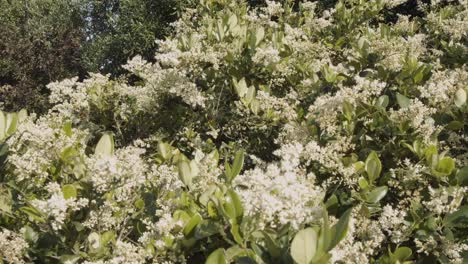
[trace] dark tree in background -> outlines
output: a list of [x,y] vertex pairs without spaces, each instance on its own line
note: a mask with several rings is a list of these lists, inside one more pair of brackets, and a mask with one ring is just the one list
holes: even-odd
[[66,0],[0,0],[0,86],[0,102],[4,102],[5,109],[16,110],[25,107],[36,110],[46,107],[46,101],[43,95],[45,86],[49,82],[78,74],[84,71],[80,62],[81,60],[80,48],[85,38],[82,21],[77,2]]
[[45,86],[50,82],[76,76],[85,77],[88,72],[99,72],[116,76],[122,73],[120,66],[130,58],[138,54],[151,61],[156,49],[155,40],[165,37],[170,31],[170,23],[177,19],[177,11],[189,1],[183,0],[0,0],[0,100],[3,104],[2,108],[8,111],[14,111],[23,108],[36,112],[41,112],[47,108],[47,90]]
[[86,25],[85,27],[87,39],[84,44],[83,63],[88,71],[98,71],[115,75],[121,73],[121,65],[125,63],[128,59],[136,55],[141,55],[148,60],[152,59],[156,50],[156,40],[162,38],[167,35],[170,31],[169,23],[177,19],[176,11],[181,9],[182,2],[175,0],[88,0],[84,6]]

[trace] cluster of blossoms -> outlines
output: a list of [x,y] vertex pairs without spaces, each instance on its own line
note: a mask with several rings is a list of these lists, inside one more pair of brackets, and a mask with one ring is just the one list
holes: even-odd
[[407,1],[362,1],[266,2],[255,8],[239,0],[204,0],[185,12],[174,26],[174,36],[158,42],[154,63],[137,56],[123,66],[127,74],[117,78],[95,73],[82,82],[75,78],[49,84],[51,109],[43,116],[0,113],[0,259],[12,263],[202,263],[367,263],[463,263],[468,256],[467,221],[468,160],[466,132],[467,112],[467,1],[418,3],[418,18],[399,13],[407,7]]

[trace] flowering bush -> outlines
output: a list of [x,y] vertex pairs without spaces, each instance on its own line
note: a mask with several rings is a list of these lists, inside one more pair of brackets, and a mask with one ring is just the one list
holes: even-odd
[[468,208],[465,195],[468,189],[468,158],[466,150],[467,84],[467,2],[418,4],[422,15],[412,17],[395,13],[402,1],[339,1],[331,8],[319,2],[283,3],[267,2],[265,6],[254,9],[237,0],[201,0],[196,9],[189,9],[176,24],[174,36],[162,41],[154,64],[136,57],[122,67],[130,73],[116,81],[98,73],[81,82],[77,78],[49,84],[51,108],[47,114],[0,113],[0,167],[0,256],[8,263],[300,263],[463,263],[468,251]]

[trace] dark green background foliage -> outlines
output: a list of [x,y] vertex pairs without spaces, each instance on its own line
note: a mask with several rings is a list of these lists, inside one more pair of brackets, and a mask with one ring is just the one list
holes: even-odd
[[85,37],[77,3],[66,0],[7,0],[1,0],[0,8],[0,85],[8,85],[0,90],[1,101],[5,102],[5,109],[16,109],[27,106],[33,109],[45,108],[44,88],[46,84],[52,81],[76,75],[83,71],[80,61],[80,46]]
[[0,102],[4,102],[4,110],[15,110],[26,108],[31,111],[42,112],[47,106],[45,85],[53,81],[76,76],[85,77],[87,72],[100,72],[118,75],[122,73],[119,66],[138,54],[151,61],[156,48],[155,40],[166,36],[170,31],[170,23],[176,20],[178,11],[186,1],[182,0],[36,0],[0,0]]

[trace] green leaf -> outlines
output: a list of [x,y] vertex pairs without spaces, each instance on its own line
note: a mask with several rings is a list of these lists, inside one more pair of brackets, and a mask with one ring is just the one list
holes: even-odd
[[191,216],[186,212],[182,210],[176,210],[173,215],[173,218],[176,220],[180,220],[186,224],[191,218]]
[[6,136],[8,136],[12,134],[16,131],[18,122],[18,114],[16,113],[9,113],[7,114],[6,127]]
[[228,22],[229,28],[231,29],[235,27],[237,25],[238,21],[236,14],[233,14],[229,17]]
[[240,234],[239,229],[239,225],[237,224],[232,224],[230,229],[231,233],[232,234],[234,239],[239,245],[243,245],[243,240],[241,235]]
[[190,234],[198,224],[202,221],[202,217],[198,213],[191,217],[191,218],[188,223],[184,226],[184,228],[183,232],[185,236],[189,236]]
[[446,227],[459,227],[468,226],[468,206],[465,205],[460,207],[457,211],[450,214],[445,217],[443,221]]
[[77,190],[73,185],[67,184],[69,185],[64,185],[62,188],[63,195],[65,199],[68,199],[77,197]]
[[427,147],[424,153],[426,161],[427,161],[429,165],[436,165],[438,161],[439,157],[438,156],[438,150],[436,146],[432,145],[428,147]]
[[456,177],[458,181],[461,186],[467,186],[468,184],[468,166],[466,166],[458,170]]
[[88,243],[90,247],[90,248],[95,250],[101,247],[100,235],[98,233],[94,232],[93,232],[91,233],[90,233],[87,239]]
[[19,210],[27,215],[31,220],[36,221],[43,223],[45,223],[46,222],[42,213],[36,209],[32,207],[26,206],[22,207]]
[[37,241],[39,237],[38,233],[33,230],[30,226],[24,226],[22,229],[22,233],[25,240],[28,242],[33,244]]
[[327,209],[323,209],[323,223],[320,229],[317,250],[317,255],[321,255],[330,250],[330,246],[333,238],[332,235],[332,231],[329,224],[329,220],[328,213]]
[[261,26],[260,26],[256,29],[255,38],[255,46],[259,46],[257,45],[263,40],[265,33],[264,28]]
[[22,122],[27,118],[28,114],[26,109],[21,109],[18,113],[18,122]]
[[410,248],[406,247],[398,247],[393,254],[393,258],[401,262],[402,262],[410,258],[412,254],[412,250]]
[[2,212],[5,213],[11,213],[11,209],[13,202],[11,193],[8,188],[3,188],[0,184],[0,216]]
[[382,199],[386,195],[388,191],[388,187],[386,186],[381,186],[372,190],[367,196],[367,202],[370,203],[376,203]]
[[332,227],[333,238],[332,239],[329,249],[330,250],[336,246],[341,240],[345,238],[349,228],[349,222],[351,215],[352,209],[348,209],[340,218],[337,224]]
[[405,96],[399,93],[397,93],[396,96],[397,101],[398,105],[402,108],[405,108],[409,106],[411,102],[411,100]]
[[365,163],[361,161],[357,161],[359,162],[356,162],[353,164],[356,171],[359,172],[363,170],[365,170]]
[[73,264],[78,263],[81,258],[79,255],[64,255],[60,256],[60,263],[62,263]]
[[0,140],[3,140],[6,136],[6,117],[3,111],[0,111]]
[[233,81],[237,93],[240,98],[243,98],[246,94],[248,90],[247,84],[246,83],[245,78],[242,78],[241,80],[237,82],[234,79],[234,83]]
[[227,264],[227,262],[225,256],[224,250],[223,248],[219,248],[211,253],[208,257],[205,263],[206,264]]
[[224,200],[221,207],[224,214],[230,219],[231,223],[237,223],[237,218],[242,217],[243,213],[243,208],[240,200],[238,196],[234,191],[230,190],[229,189]]
[[327,209],[330,208],[337,207],[338,205],[338,199],[336,195],[334,194],[332,195],[331,195],[329,199],[325,202],[325,205]]
[[455,162],[452,158],[448,157],[442,157],[438,162],[437,168],[437,172],[438,174],[443,176],[447,176],[451,174],[455,167]]
[[449,130],[457,131],[462,129],[464,127],[464,123],[459,121],[452,121],[448,124],[447,124],[446,128]]
[[456,106],[461,107],[466,103],[467,95],[465,90],[460,88],[461,89],[458,89],[455,95],[455,102]]
[[379,176],[381,172],[382,168],[382,166],[379,158],[376,152],[372,151],[367,158],[365,164],[365,169],[369,178],[370,183],[372,184]]
[[369,188],[369,184],[367,180],[365,178],[361,177],[358,180],[358,185],[359,185],[361,189],[366,190]]
[[67,135],[69,137],[73,136],[72,135],[72,123],[70,122],[68,122],[64,124],[62,128],[65,133],[65,135]]
[[388,106],[389,102],[389,97],[387,95],[383,95],[381,96],[377,99],[376,106],[383,108],[386,108]]
[[113,136],[109,133],[105,133],[101,138],[96,146],[95,151],[95,155],[109,156],[113,155],[114,151],[114,141]]
[[250,86],[248,89],[248,90],[244,99],[244,101],[245,101],[247,105],[251,103],[255,97],[256,91],[255,87],[254,86]]
[[307,228],[298,232],[295,236],[291,244],[291,255],[295,262],[299,264],[309,264],[314,257],[316,252],[318,236],[316,231],[312,228]]
[[191,187],[192,186],[192,182],[193,176],[189,162],[185,160],[183,160],[178,163],[179,178],[187,187]]
[[229,177],[229,182],[233,182],[232,181],[241,171],[243,166],[244,160],[244,154],[243,150],[238,150],[240,151],[237,151],[233,162]]
[[243,208],[242,203],[239,197],[236,192],[232,190],[228,190],[227,193],[227,200],[233,204],[236,211],[236,217],[242,217],[243,215]]
[[274,258],[276,258],[280,257],[281,253],[281,249],[279,245],[278,244],[279,241],[276,239],[275,238],[274,234],[269,230],[265,231],[261,231],[262,235],[266,248],[267,249],[269,254]]
[[211,221],[208,221],[204,220],[199,224],[195,230],[194,234],[194,238],[198,240],[214,235],[218,234],[220,228],[223,228],[220,223]]
[[100,237],[100,242],[101,246],[106,246],[109,242],[114,241],[115,241],[116,235],[117,234],[113,231],[107,231],[103,233],[102,234]]
[[347,119],[348,120],[352,120],[354,111],[354,106],[350,103],[348,101],[344,101],[342,105],[342,110],[344,115]]
[[160,155],[164,160],[168,160],[172,155],[172,146],[169,144],[161,141],[159,142],[158,143],[158,152]]
[[254,98],[250,104],[250,108],[252,112],[252,113],[257,114],[260,110],[260,102],[256,99]]
[[141,210],[145,207],[145,203],[143,199],[139,198],[141,199],[136,200],[134,204],[137,209]]

